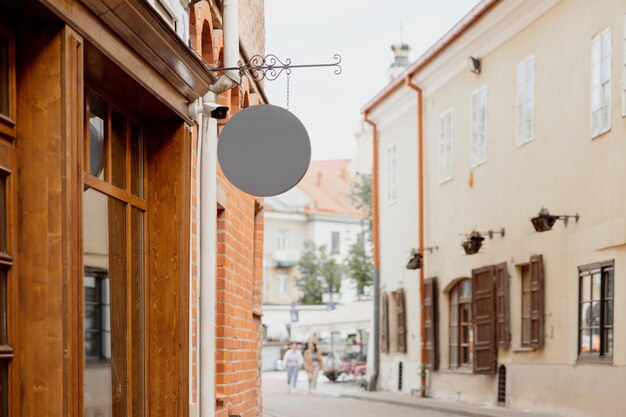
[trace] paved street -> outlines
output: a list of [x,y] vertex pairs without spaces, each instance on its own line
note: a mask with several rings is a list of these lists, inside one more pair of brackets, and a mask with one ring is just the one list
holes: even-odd
[[340,397],[340,395],[358,392],[362,389],[350,383],[343,383],[335,384],[331,383],[321,376],[318,385],[318,392],[311,394],[307,394],[307,384],[305,372],[300,372],[297,387],[297,393],[293,394],[288,393],[284,372],[271,372],[263,374],[263,403],[264,417],[344,417],[348,416],[369,417],[389,416],[398,417],[454,417],[458,415],[425,410],[417,410],[413,408]]

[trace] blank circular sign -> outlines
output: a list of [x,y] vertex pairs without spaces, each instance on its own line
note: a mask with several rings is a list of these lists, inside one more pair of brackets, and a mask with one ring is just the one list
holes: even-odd
[[218,145],[218,157],[220,165],[225,175],[231,183],[241,190],[252,195],[266,197],[277,195],[290,190],[303,178],[310,164],[311,148],[309,137],[304,125],[293,114],[281,107],[265,104],[248,107],[239,112],[226,124],[221,133]]

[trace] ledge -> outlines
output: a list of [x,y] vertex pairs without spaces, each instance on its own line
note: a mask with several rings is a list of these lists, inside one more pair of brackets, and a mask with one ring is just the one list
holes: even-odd
[[82,0],[82,2],[138,53],[182,94],[191,101],[207,93],[211,84],[215,81],[215,77],[193,51],[178,36],[151,5],[144,0]]

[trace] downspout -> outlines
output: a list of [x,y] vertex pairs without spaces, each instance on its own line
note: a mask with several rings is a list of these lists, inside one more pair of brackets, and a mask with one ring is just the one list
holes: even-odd
[[419,248],[418,251],[422,256],[422,266],[419,270],[420,314],[420,351],[421,373],[421,380],[420,393],[421,397],[426,397],[426,361],[427,359],[425,338],[426,338],[424,310],[425,312],[425,297],[424,290],[425,274],[424,241],[424,174],[423,164],[424,160],[423,155],[423,93],[422,89],[412,82],[410,75],[405,78],[405,85],[417,92],[417,130],[418,152],[418,208],[419,212],[418,223]]
[[[215,416],[216,393],[215,389],[216,373],[215,369],[216,331],[216,276],[217,202],[217,148],[218,140],[216,119],[210,118],[210,111],[215,108],[216,96],[237,86],[242,82],[238,71],[226,71],[210,88],[211,92],[207,93],[203,99],[202,110],[207,121],[206,139],[198,163],[201,167],[201,174],[198,178],[201,185],[200,202],[200,256],[198,260],[200,267],[200,372],[200,417],[211,417]],[[224,0],[222,9],[224,34],[224,67],[236,67],[239,56],[238,13],[238,0]]]
[[373,351],[373,371],[368,386],[368,391],[375,391],[377,387],[377,382],[380,369],[380,301],[379,256],[379,222],[378,183],[378,156],[377,127],[376,123],[369,118],[367,113],[364,113],[364,121],[372,126],[373,132],[372,136],[373,150],[372,183],[372,210],[373,266],[373,282],[374,296],[373,303],[374,307],[373,316],[373,342],[374,346]]

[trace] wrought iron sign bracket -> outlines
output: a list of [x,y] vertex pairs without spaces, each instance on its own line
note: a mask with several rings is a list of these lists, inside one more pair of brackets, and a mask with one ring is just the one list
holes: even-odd
[[[242,76],[247,72],[252,78],[258,81],[265,79],[269,81],[275,81],[283,72],[287,75],[291,74],[292,69],[300,68],[335,67],[334,74],[339,75],[342,71],[341,63],[342,59],[339,54],[334,54],[333,59],[337,62],[327,63],[301,64],[292,64],[291,59],[287,58],[284,62],[272,53],[264,56],[260,55],[254,55],[247,62],[239,61],[236,67],[226,67],[210,68],[209,71],[213,72],[236,71]],[[220,65],[218,60],[217,65]]]

